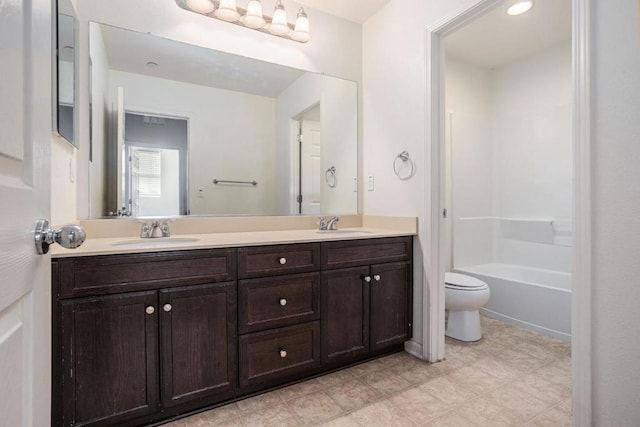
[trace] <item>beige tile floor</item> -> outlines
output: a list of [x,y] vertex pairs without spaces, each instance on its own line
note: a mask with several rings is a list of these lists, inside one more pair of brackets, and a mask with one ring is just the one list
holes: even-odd
[[571,410],[570,345],[483,316],[483,339],[475,343],[463,343],[447,338],[446,345],[447,360],[434,364],[425,363],[405,353],[398,353],[321,377],[234,403],[187,418],[166,425],[172,427],[231,426],[370,426],[536,426],[571,426]]

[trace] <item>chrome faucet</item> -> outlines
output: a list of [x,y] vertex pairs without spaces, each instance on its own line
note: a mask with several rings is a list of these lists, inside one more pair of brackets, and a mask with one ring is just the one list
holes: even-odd
[[161,222],[158,220],[153,220],[150,225],[144,221],[137,221],[142,223],[140,237],[143,238],[151,238],[170,237],[169,222],[175,221],[175,219],[166,219]]
[[334,216],[329,218],[327,217],[320,217],[319,220],[319,230],[337,230],[337,224],[339,220],[339,216]]

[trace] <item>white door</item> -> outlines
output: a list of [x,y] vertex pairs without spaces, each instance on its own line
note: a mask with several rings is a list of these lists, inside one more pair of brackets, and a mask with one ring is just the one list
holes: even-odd
[[50,147],[52,135],[52,86],[52,13],[50,0],[0,0],[0,126],[0,288],[0,426],[46,426],[50,424],[51,347],[50,274],[51,256],[37,255],[34,242],[34,229],[38,218],[48,219],[50,211],[49,180]]
[[302,121],[302,141],[300,145],[301,155],[301,163],[300,167],[301,181],[301,192],[302,198],[301,213],[309,215],[317,215],[321,212],[320,208],[321,180],[323,176],[321,169],[321,151],[320,122],[308,120]]

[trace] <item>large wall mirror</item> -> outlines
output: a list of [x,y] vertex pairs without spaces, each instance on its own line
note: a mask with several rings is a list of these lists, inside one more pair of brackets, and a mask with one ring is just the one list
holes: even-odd
[[357,83],[350,81],[256,60],[90,21],[89,30],[91,127],[90,208],[92,217],[117,216],[230,215],[339,214],[357,214]]
[[60,136],[73,145],[79,147],[75,138],[75,128],[74,124],[76,115],[75,102],[76,96],[75,92],[76,46],[76,16],[70,0],[58,0],[56,22],[57,31],[56,44],[56,72],[55,97],[56,101],[54,123],[55,129]]

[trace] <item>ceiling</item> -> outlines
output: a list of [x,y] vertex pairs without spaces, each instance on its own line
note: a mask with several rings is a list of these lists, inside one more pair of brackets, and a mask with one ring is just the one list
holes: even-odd
[[336,16],[361,24],[374,14],[391,0],[296,0],[299,4]]
[[571,0],[534,0],[533,8],[520,16],[510,16],[506,14],[506,9],[513,1],[503,3],[483,16],[457,30],[445,38],[446,54],[483,68],[497,68],[570,39],[571,35]]
[[[123,29],[102,24],[90,23],[100,26],[104,41],[110,69],[200,85],[247,93],[274,98],[301,76],[305,71],[271,63],[183,43],[151,35]],[[151,68],[146,64],[150,62],[157,63],[157,67]]]

